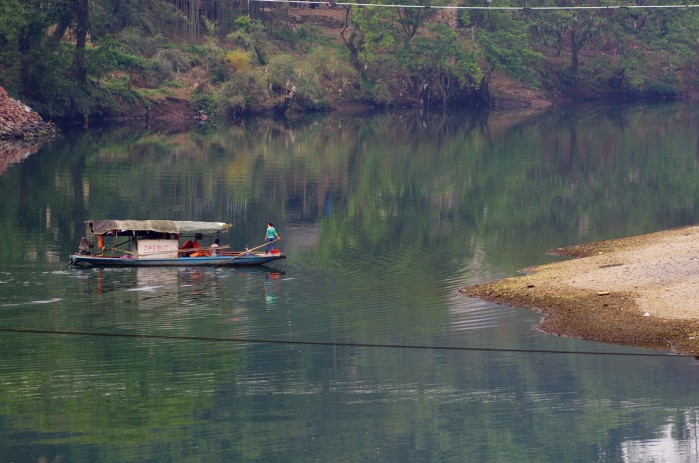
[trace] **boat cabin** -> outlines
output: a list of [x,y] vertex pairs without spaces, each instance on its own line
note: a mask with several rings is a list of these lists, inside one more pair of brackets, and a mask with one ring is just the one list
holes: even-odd
[[210,236],[225,232],[231,228],[230,224],[217,222],[179,221],[165,220],[91,220],[85,222],[86,236],[97,236],[97,248],[93,253],[103,255],[120,255],[124,258],[141,259],[174,259],[180,257],[196,257],[209,255],[209,247],[198,243],[205,235]]

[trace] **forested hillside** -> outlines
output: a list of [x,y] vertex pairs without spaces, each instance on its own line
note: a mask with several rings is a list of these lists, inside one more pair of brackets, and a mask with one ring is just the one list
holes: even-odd
[[47,117],[173,117],[198,113],[223,118],[269,111],[287,114],[321,110],[358,103],[376,106],[406,105],[439,107],[548,104],[552,102],[586,99],[691,98],[699,84],[698,43],[699,7],[658,8],[644,0],[628,3],[618,0],[404,0],[397,6],[373,0],[377,6],[301,2],[221,0],[3,0],[0,4],[0,85]]

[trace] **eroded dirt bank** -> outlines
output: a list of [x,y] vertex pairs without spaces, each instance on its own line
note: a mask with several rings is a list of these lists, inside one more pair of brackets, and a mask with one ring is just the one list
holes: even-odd
[[699,355],[699,225],[622,239],[605,241],[552,250],[552,254],[575,257],[569,260],[524,269],[525,275],[462,288],[463,294],[498,303],[535,309],[546,315],[539,328],[549,333],[603,342],[676,351],[682,354]]

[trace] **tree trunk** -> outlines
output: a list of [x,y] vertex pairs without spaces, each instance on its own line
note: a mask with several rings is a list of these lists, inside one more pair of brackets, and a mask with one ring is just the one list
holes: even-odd
[[[340,33],[341,39],[343,43],[350,53],[350,60],[353,67],[362,74],[362,68],[358,57],[359,49],[355,43],[358,38],[357,32],[353,31],[350,35],[349,39],[345,37],[345,32],[349,26],[349,17],[351,9],[351,6],[346,6],[345,17],[343,28]],[[360,44],[362,43],[361,37],[359,37]]]
[[573,75],[577,72],[579,64],[579,58],[580,44],[577,35],[576,31],[577,27],[574,23],[570,33],[571,49],[571,72]]
[[20,53],[20,77],[23,95],[30,98],[34,96],[33,79],[31,52],[31,35],[30,30],[31,26],[28,26],[21,29],[18,36],[18,49]]
[[76,14],[76,42],[73,68],[76,79],[83,83],[86,82],[87,74],[85,64],[85,49],[88,31],[89,31],[89,0],[74,0],[73,7]]

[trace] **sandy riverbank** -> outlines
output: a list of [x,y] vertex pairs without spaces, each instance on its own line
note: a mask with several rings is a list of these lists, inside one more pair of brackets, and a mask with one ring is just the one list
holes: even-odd
[[603,342],[671,350],[684,354],[699,355],[699,226],[692,226],[628,238],[592,243],[552,250],[552,254],[575,257],[569,260],[524,269],[525,275],[462,288],[461,292],[467,295],[502,304],[535,309],[546,315],[539,328],[550,333]]

